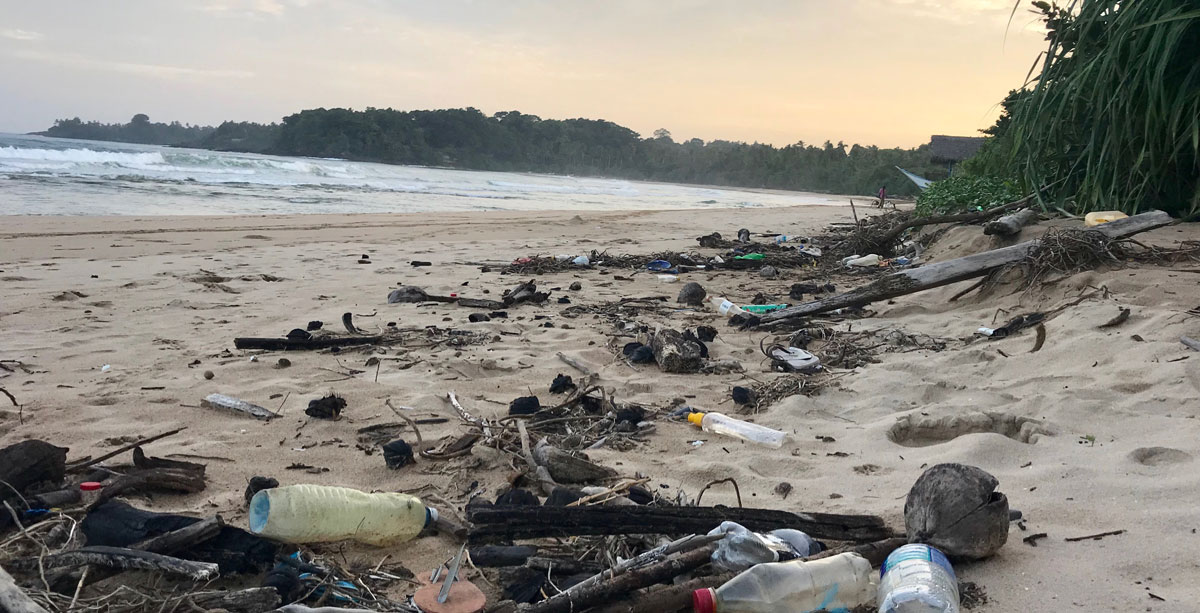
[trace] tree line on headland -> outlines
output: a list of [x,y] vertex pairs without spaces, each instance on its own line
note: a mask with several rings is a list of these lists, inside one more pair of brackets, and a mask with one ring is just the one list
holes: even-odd
[[895,169],[896,165],[933,179],[945,177],[947,170],[931,161],[927,144],[910,150],[827,142],[819,146],[800,142],[779,148],[768,144],[694,139],[678,142],[664,129],[644,139],[637,132],[609,121],[586,119],[553,120],[513,111],[486,115],[474,108],[413,111],[368,108],[363,111],[321,108],[301,111],[273,124],[228,121],[216,127],[153,123],[142,113],[126,124],[104,124],[76,119],[58,120],[43,136],[194,147],[204,149],[482,170],[584,175],[684,183],[874,195],[883,185],[895,196],[915,195],[917,188]]

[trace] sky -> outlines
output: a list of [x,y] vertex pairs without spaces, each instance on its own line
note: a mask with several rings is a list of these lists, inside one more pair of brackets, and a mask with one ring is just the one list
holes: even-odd
[[580,117],[611,120],[647,136],[663,127],[677,139],[721,139],[776,144],[836,142],[912,147],[928,141],[931,134],[971,135],[994,122],[1003,95],[1022,84],[1045,42],[1034,17],[1022,7],[1010,21],[1015,0],[277,0],[60,0],[54,1],[0,0],[0,132],[45,130],[59,117],[122,123],[140,112],[154,120],[213,125],[225,120],[274,121],[302,109],[321,107],[421,109],[475,107],[486,113],[511,110],[557,119]]

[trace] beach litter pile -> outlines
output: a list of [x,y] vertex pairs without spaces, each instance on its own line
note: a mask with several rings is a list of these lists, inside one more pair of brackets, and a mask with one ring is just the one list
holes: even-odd
[[[649,447],[657,438],[713,435],[689,445],[757,445],[785,459],[797,433],[755,422],[788,397],[815,395],[891,353],[940,352],[1034,332],[1037,352],[1047,340],[1045,324],[1073,305],[1023,313],[961,339],[863,325],[870,304],[960,281],[982,279],[968,291],[1000,285],[1004,275],[1023,274],[1032,282],[1136,258],[1194,258],[1195,250],[1135,249],[1122,240],[1171,221],[1163,212],[1146,213],[942,261],[924,262],[922,252],[938,235],[914,233],[927,223],[893,211],[807,239],[738,231],[732,241],[715,232],[698,238],[698,251],[611,256],[606,252],[521,257],[504,266],[481,267],[525,279],[493,299],[473,288],[442,297],[410,283],[377,295],[398,320],[366,330],[346,311],[339,331],[314,320],[281,336],[236,337],[229,355],[291,368],[292,360],[269,352],[307,352],[337,366],[333,389],[307,402],[305,423],[353,428],[354,440],[328,439],[348,460],[373,462],[380,475],[454,474],[457,495],[429,486],[409,491],[367,491],[337,485],[329,467],[296,462],[283,473],[246,475],[246,491],[212,491],[206,460],[168,451],[182,428],[130,439],[97,457],[72,457],[66,441],[27,439],[0,449],[0,610],[27,613],[50,611],[384,611],[572,613],[747,612],[767,610],[958,611],[987,603],[986,590],[955,577],[955,563],[987,564],[1027,522],[985,469],[955,462],[923,466],[902,507],[887,515],[813,511],[786,481],[772,490],[789,510],[745,505],[736,478],[716,478],[692,495],[662,482],[670,475],[631,473],[611,455]],[[447,390],[439,410],[402,406],[385,397],[374,407],[395,421],[357,425],[364,412],[342,390],[421,363],[435,350],[483,349],[518,335],[500,323],[566,329],[591,320],[610,363],[555,351],[559,372],[487,407]],[[941,433],[991,431],[1030,443],[1054,428],[1039,421],[979,413],[946,421],[905,416],[880,444],[914,446]],[[647,397],[661,377],[726,377],[730,384],[727,411],[697,407],[686,397]],[[675,294],[589,301],[585,287],[628,274],[688,279]],[[288,397],[275,409],[215,391],[197,400],[209,419],[275,427]],[[1013,237],[1036,218],[1022,203],[935,223],[985,223],[988,236]],[[417,539],[439,539],[458,552],[435,567],[415,567],[405,554]],[[176,513],[146,509],[181,496],[204,496],[238,515]],[[411,308],[463,308],[447,325],[399,325]],[[760,288],[751,301],[730,301],[714,274],[737,275]],[[721,338],[752,333],[759,341],[759,355],[727,353]],[[637,372],[647,387],[619,386],[605,375],[615,368]],[[731,488],[738,506],[702,504],[706,491]],[[570,298],[546,276],[587,272],[595,279],[569,283]],[[479,483],[487,470],[504,474],[503,484],[491,491]],[[1131,315],[1125,308],[1100,328],[1121,326]],[[1077,537],[1075,541],[1120,535],[1110,531]],[[864,463],[853,470],[870,475],[880,467]],[[476,374],[502,368],[480,360]],[[1046,534],[1021,539],[1032,547]]]

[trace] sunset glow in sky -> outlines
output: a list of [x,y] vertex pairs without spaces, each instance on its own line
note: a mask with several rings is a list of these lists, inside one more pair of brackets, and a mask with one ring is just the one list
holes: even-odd
[[330,107],[420,109],[475,106],[487,114],[514,109],[548,118],[605,118],[648,135],[659,127],[669,129],[677,140],[692,138],[790,143],[834,141],[908,147],[924,143],[932,133],[969,135],[995,120],[998,100],[1022,82],[1044,44],[1042,32],[1024,6],[1010,22],[1012,0],[453,0],[417,2],[398,0],[126,0],[121,2],[0,0],[0,131],[20,132],[46,129],[57,118],[76,117],[117,123],[143,112],[156,121],[214,124],[227,119],[269,122],[305,108]]

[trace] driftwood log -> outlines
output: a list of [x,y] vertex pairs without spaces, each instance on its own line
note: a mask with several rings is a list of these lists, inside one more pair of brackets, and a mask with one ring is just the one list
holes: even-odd
[[[35,484],[47,482],[58,483],[64,479],[67,448],[60,447],[38,440],[26,440],[0,449],[0,489],[0,502],[19,500],[26,489]],[[1,525],[6,520],[0,520]]]
[[[716,588],[735,577],[739,572],[729,572],[699,577],[673,585],[665,585],[649,587],[627,594],[625,598],[594,609],[592,613],[658,613],[671,612],[689,608],[692,604],[692,594],[696,589]],[[805,559],[819,559],[845,552],[853,552],[863,556],[875,567],[879,567],[891,552],[907,543],[907,539],[900,536],[879,541],[846,547],[834,548]]]
[[206,486],[204,473],[186,469],[172,468],[155,468],[132,472],[118,477],[110,483],[105,485],[97,499],[88,509],[93,509],[110,499],[130,491],[163,490],[182,493],[192,493],[204,490]]
[[718,507],[585,506],[581,507],[513,506],[484,506],[468,507],[468,520],[473,526],[469,533],[470,542],[481,543],[505,540],[584,535],[664,534],[679,535],[707,533],[724,521],[734,521],[751,530],[798,529],[813,538],[858,542],[875,541],[893,536],[893,531],[879,516],[812,513],[796,513],[765,509]]
[[493,300],[469,298],[457,298],[457,305],[470,308],[475,308],[495,311],[503,309],[505,305],[503,302]]
[[[1040,243],[1036,239],[1006,247],[893,273],[849,292],[787,308],[764,315],[759,321],[764,324],[823,313],[842,308],[859,307],[870,303],[926,290],[981,276],[1001,267],[1021,261]],[[1170,224],[1173,220],[1163,211],[1153,211],[1103,224],[1090,229],[1113,239],[1123,238],[1141,232]]]
[[1017,235],[1025,225],[1037,220],[1038,213],[1033,209],[1024,209],[1015,213],[1001,217],[984,225],[984,234],[1005,237]]
[[83,566],[89,564],[129,570],[154,570],[198,580],[210,579],[218,575],[218,565],[212,563],[196,562],[148,552],[116,547],[96,546],[89,546],[82,548],[39,557],[14,559],[6,563],[12,570],[24,572]]
[[272,587],[259,587],[232,591],[211,591],[194,593],[167,599],[162,606],[163,610],[188,610],[187,606],[190,602],[200,609],[206,611],[214,611],[223,610],[232,613],[258,613],[271,610],[280,604],[280,598],[277,590]]
[[595,583],[577,591],[564,592],[535,604],[518,608],[524,613],[567,613],[584,610],[603,602],[610,601],[635,590],[662,582],[705,565],[709,563],[716,545],[708,545],[643,567],[630,570],[605,581]]
[[258,405],[225,395],[213,393],[205,397],[200,404],[204,407],[223,410],[242,414],[265,421],[280,417],[279,414]]
[[651,342],[651,347],[656,361],[664,372],[675,373],[693,373],[698,371],[703,364],[702,349],[698,343],[685,338],[683,334],[676,330],[667,328],[659,330],[654,336]]
[[24,593],[14,580],[4,569],[0,566],[0,612],[7,613],[48,613],[45,609]]
[[336,347],[376,344],[382,341],[383,336],[351,336],[347,337],[327,337],[304,339],[274,338],[238,337],[234,339],[235,349],[254,349],[279,351],[298,350],[313,350]]

